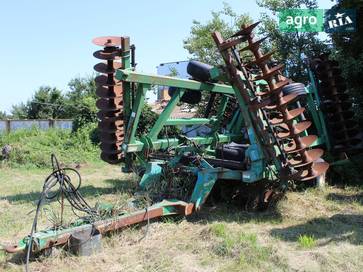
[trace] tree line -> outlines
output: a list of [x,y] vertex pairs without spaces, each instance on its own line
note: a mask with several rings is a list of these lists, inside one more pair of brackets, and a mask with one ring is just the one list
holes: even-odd
[[[362,125],[363,113],[363,96],[361,90],[363,83],[363,78],[360,74],[363,69],[363,3],[358,0],[338,0],[333,8],[353,8],[357,10],[357,17],[358,23],[356,32],[329,34],[328,39],[322,40],[316,32],[303,32],[287,33],[279,31],[277,15],[280,9],[295,8],[318,8],[317,0],[288,0],[284,1],[274,0],[256,0],[257,4],[266,12],[261,12],[260,19],[261,23],[257,32],[258,37],[268,36],[269,38],[262,49],[267,52],[272,50],[276,52],[274,56],[276,61],[285,64],[285,71],[287,76],[298,82],[308,83],[305,59],[313,57],[327,51],[331,52],[332,57],[339,61],[352,98],[357,115]],[[48,86],[40,87],[29,101],[12,106],[11,117],[0,111],[0,119],[8,117],[21,119],[56,118],[73,118],[76,128],[86,123],[94,123],[97,119],[96,114],[97,110],[94,77],[90,77],[72,79],[69,83],[69,91],[64,93],[59,89]],[[184,39],[184,47],[190,54],[192,58],[213,65],[219,65],[223,64],[211,36],[211,32],[218,31],[226,38],[238,30],[242,24],[252,23],[252,17],[248,14],[236,14],[228,4],[224,3],[223,10],[211,12],[211,19],[206,22],[193,21],[189,36]],[[146,107],[143,112],[149,116],[153,115],[148,113],[151,107]]]
[[73,119],[74,130],[75,129],[89,123],[94,123],[97,121],[96,94],[96,88],[93,75],[86,77],[78,77],[71,80],[68,84],[69,89],[67,92],[63,92],[57,88],[49,86],[42,86],[37,89],[31,99],[24,103],[20,103],[12,106],[11,113],[10,115],[5,114],[4,112],[0,113],[0,118],[19,119]]
[[[306,60],[327,52],[331,52],[331,57],[339,61],[353,104],[355,112],[362,128],[363,126],[363,94],[361,91],[363,84],[363,77],[361,74],[363,70],[363,2],[360,0],[336,0],[332,9],[356,9],[357,24],[355,32],[337,32],[328,34],[327,38],[322,39],[318,32],[281,32],[278,27],[278,12],[285,9],[312,9],[319,8],[317,0],[257,0],[256,2],[263,12],[260,15],[260,24],[256,35],[262,37],[268,37],[261,49],[265,52],[275,51],[274,60],[285,65],[285,75],[297,82],[308,84],[308,77]],[[214,31],[219,31],[223,37],[228,37],[239,30],[242,24],[247,24],[252,23],[252,17],[248,14],[236,14],[229,5],[224,2],[224,8],[220,11],[213,11],[211,14],[211,19],[204,23],[195,20],[191,28],[189,36],[184,41],[184,47],[191,54],[192,58],[214,65],[223,65],[223,61],[218,53],[217,49],[213,41],[210,37],[210,33]],[[245,59],[251,57],[246,52]]]

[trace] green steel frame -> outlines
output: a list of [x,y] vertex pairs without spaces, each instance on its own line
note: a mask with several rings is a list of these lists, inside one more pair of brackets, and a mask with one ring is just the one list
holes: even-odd
[[309,85],[306,89],[308,95],[307,98],[307,104],[310,112],[313,118],[314,124],[317,130],[317,133],[319,137],[317,141],[313,144],[318,145],[325,144],[328,151],[332,150],[331,149],[331,145],[323,113],[320,108],[320,99],[318,94],[316,78],[315,77],[310,69],[307,69],[309,78]]
[[[249,127],[245,124],[251,122],[247,107],[242,106],[241,109],[242,114],[232,119],[229,125],[229,131],[222,134],[218,131],[220,127],[220,123],[228,102],[228,95],[236,95],[235,91],[231,86],[220,84],[204,83],[192,80],[183,79],[157,75],[148,75],[136,72],[131,69],[121,69],[116,71],[116,79],[129,83],[135,83],[138,85],[137,92],[137,97],[132,107],[128,126],[125,134],[126,136],[122,149],[126,153],[131,153],[136,154],[136,156],[146,168],[146,174],[141,178],[140,186],[145,187],[152,182],[157,182],[161,176],[162,168],[160,165],[166,162],[149,162],[144,156],[145,153],[155,150],[170,148],[175,148],[177,154],[174,159],[174,164],[180,159],[185,149],[178,147],[187,142],[203,146],[212,154],[215,146],[219,143],[227,143],[240,140],[242,137],[241,130],[242,126]],[[195,168],[195,172],[198,177],[196,186],[191,199],[197,210],[201,206],[207,197],[217,179],[223,177],[225,179],[236,179],[245,182],[254,182],[260,180],[264,177],[265,165],[262,149],[252,129],[248,129],[248,134],[251,145],[246,152],[246,156],[251,160],[251,168],[247,171],[239,171],[222,168],[214,168],[203,159],[202,170]],[[179,102],[186,89],[213,93],[218,93],[222,95],[221,102],[215,117],[209,119],[203,118],[184,118],[174,119],[170,118],[173,111]],[[142,136],[139,140],[135,135],[136,130],[143,106],[146,93],[153,85],[176,87],[177,91],[173,95],[163,111],[147,135]],[[157,137],[164,126],[199,125],[202,124],[209,124],[212,128],[210,134],[204,137],[176,138],[163,139]],[[192,148],[195,153],[200,153],[200,150]],[[189,152],[191,148],[187,148]]]
[[[124,64],[124,68],[116,71],[116,79],[123,81],[124,86],[137,85],[136,98],[133,104],[126,102],[124,111],[127,123],[126,134],[122,149],[128,159],[133,153],[146,171],[140,182],[141,187],[147,187],[150,183],[159,181],[162,173],[162,164],[175,164],[179,161],[186,149],[197,154],[213,155],[216,144],[242,140],[241,128],[246,127],[250,145],[245,154],[251,163],[249,169],[245,171],[239,171],[222,168],[213,168],[207,161],[203,161],[202,166],[194,169],[197,176],[197,183],[191,199],[197,210],[202,205],[217,179],[235,179],[250,183],[266,178],[277,178],[270,176],[267,170],[267,159],[261,141],[257,136],[255,129],[255,122],[239,91],[229,85],[208,83],[172,77],[139,73],[129,66]],[[184,118],[172,119],[170,116],[187,89],[201,92],[216,93],[221,94],[221,102],[216,115],[211,118]],[[147,92],[152,90],[153,86],[161,86],[176,87],[177,89],[151,129],[147,134],[139,138],[135,137],[136,131]],[[314,145],[329,144],[327,133],[322,113],[319,109],[320,103],[314,80],[311,76],[311,83],[308,89],[307,103],[317,130],[318,138]],[[211,133],[203,137],[158,138],[160,131],[166,126],[202,125],[207,124],[211,129]],[[224,133],[220,133],[220,124],[230,96],[236,97],[240,108],[227,125]],[[162,161],[152,162],[144,155],[156,150],[161,150],[173,147],[175,151],[175,157],[172,162]],[[223,77],[218,69],[214,68],[210,74],[215,78]],[[275,169],[280,169],[279,159],[273,158],[273,165],[269,166]],[[126,160],[127,168],[131,167],[132,160]],[[193,147],[191,143],[204,147],[199,149]],[[255,83],[258,85],[267,83],[262,80]],[[127,65],[129,61],[122,61]],[[245,80],[242,74],[240,79]],[[183,145],[189,147],[184,149]],[[128,59],[128,54],[124,55]]]

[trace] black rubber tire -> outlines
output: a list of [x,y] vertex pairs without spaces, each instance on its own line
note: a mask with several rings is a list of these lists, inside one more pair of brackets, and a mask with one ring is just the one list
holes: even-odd
[[206,81],[211,81],[210,71],[213,67],[213,66],[197,61],[193,60],[188,63],[187,70],[188,74],[192,76],[195,79],[199,81],[205,82]]
[[305,87],[304,84],[300,83],[292,83],[282,88],[282,91],[284,95],[292,94],[295,93],[299,95],[299,96],[303,96],[306,95]]

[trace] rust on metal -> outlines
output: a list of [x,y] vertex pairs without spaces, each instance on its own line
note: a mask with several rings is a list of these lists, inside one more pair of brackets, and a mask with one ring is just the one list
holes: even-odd
[[[233,42],[224,41],[220,33],[214,32],[213,37],[225,61],[232,83],[239,89],[247,104],[249,104],[251,110],[261,109],[266,112],[267,122],[274,128],[274,134],[277,139],[277,144],[283,143],[280,149],[283,155],[287,157],[286,164],[282,166],[287,170],[286,178],[297,180],[309,180],[325,173],[329,166],[327,162],[317,162],[323,154],[321,149],[311,151],[307,149],[318,139],[315,135],[300,137],[312,124],[310,121],[297,122],[298,118],[304,112],[305,108],[299,108],[291,109],[291,105],[299,99],[299,94],[295,93],[284,95],[282,91],[284,87],[288,86],[292,81],[282,75],[282,70],[284,66],[280,64],[273,66],[268,64],[274,52],[267,53],[263,53],[260,48],[261,44],[266,40],[266,37],[255,41],[252,32],[258,23],[247,25],[243,25],[239,31],[231,37],[237,37],[241,40],[247,40],[248,45],[238,51],[241,52],[249,50],[255,58],[245,66],[257,66],[261,73],[253,79],[255,81],[264,79],[267,83],[264,89],[254,94],[261,98],[260,100],[255,100],[251,103],[243,84],[239,82],[238,77],[239,71],[232,62],[232,54],[236,48],[230,48],[236,45],[235,39]],[[335,99],[344,99],[345,95],[339,96],[335,93]],[[324,77],[330,76],[333,72],[325,72]],[[296,171],[290,171],[296,166]]]
[[[109,232],[118,230],[153,219],[168,215],[175,214],[187,216],[191,214],[194,210],[194,203],[179,202],[181,201],[176,202],[166,201],[165,203],[161,202],[159,206],[151,206],[150,208],[127,215],[95,222],[95,223],[77,227],[70,231],[65,233],[56,234],[45,241],[45,244],[40,247],[34,242],[32,252],[38,252],[38,251],[56,246],[67,244],[73,233],[75,233],[83,229],[91,228],[96,230],[103,235]],[[17,245],[5,245],[1,247],[8,253],[16,253],[24,251],[24,248]],[[168,209],[170,211],[165,215],[164,209]]]
[[124,38],[117,36],[105,36],[101,37],[93,38],[92,43],[98,46],[107,47],[113,46],[113,47],[117,46],[121,46],[122,44],[122,39]]
[[93,43],[104,48],[95,52],[94,55],[97,59],[106,60],[106,62],[99,63],[94,66],[95,71],[102,73],[95,78],[95,82],[97,86],[96,93],[100,98],[96,102],[96,107],[100,110],[97,115],[100,120],[98,124],[101,146],[101,159],[107,162],[114,164],[118,163],[122,161],[121,144],[124,138],[123,93],[123,89],[122,82],[114,78],[117,69],[122,68],[122,63],[118,61],[121,56],[121,47],[126,47],[126,45],[123,37],[111,36],[106,36],[93,39]]
[[118,68],[119,70],[122,66],[122,64],[117,62],[114,62],[110,65],[109,65],[106,63],[99,63],[94,66],[94,70],[100,73],[110,74],[114,74]]
[[354,116],[354,112],[352,103],[347,92],[347,87],[341,75],[342,72],[337,61],[330,59],[329,54],[323,54],[311,60],[310,65],[317,79],[318,85],[318,90],[322,103],[322,109],[325,113],[331,142],[334,150],[339,151],[352,151],[359,148],[361,140],[359,136],[360,131],[358,123],[353,120]]
[[[279,112],[279,119],[273,118],[269,121],[274,125],[278,124],[276,127],[276,136],[293,143],[293,147],[287,147],[290,153],[295,152],[295,159],[293,158],[287,161],[290,167],[298,166],[307,168],[299,176],[291,175],[292,178],[300,180],[307,180],[312,179],[324,173],[330,165],[324,162],[318,163],[314,161],[318,160],[322,155],[322,152],[318,151],[311,151],[308,153],[307,147],[312,143],[311,138],[301,141],[300,134],[307,130],[311,125],[311,121],[305,121],[294,124],[293,120],[297,120],[297,117],[300,116],[304,109],[292,111],[287,110],[288,105],[297,100],[298,98],[296,94],[291,94],[283,96],[281,91],[282,87],[288,85],[286,77],[281,77],[282,73],[283,65],[278,65],[271,68],[267,63],[272,54],[263,54],[259,48],[263,40],[263,39],[256,42],[251,34],[247,34],[248,38],[248,46],[244,49],[249,49],[252,53],[255,59],[254,62],[260,70],[261,74],[255,78],[255,80],[262,79],[266,80],[268,84],[268,93],[266,96],[270,97],[273,103],[264,108],[268,111],[271,110]],[[250,29],[248,25],[241,28]],[[296,155],[300,159],[296,160]],[[280,132],[278,128],[283,129]],[[286,147],[282,150],[286,151]]]

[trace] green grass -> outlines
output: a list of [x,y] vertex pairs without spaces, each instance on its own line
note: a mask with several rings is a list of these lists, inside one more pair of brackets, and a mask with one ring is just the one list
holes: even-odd
[[316,245],[316,240],[313,235],[309,235],[303,234],[305,235],[299,235],[298,239],[298,243],[301,248],[308,249],[314,248]]
[[92,127],[86,127],[73,133],[69,130],[57,129],[41,130],[36,128],[25,130],[17,130],[8,134],[0,134],[0,149],[7,144],[11,146],[10,158],[7,160],[1,160],[1,154],[0,157],[0,168],[11,167],[21,167],[30,169],[35,167],[42,168],[50,166],[50,156],[52,153],[56,154],[63,163],[68,165],[82,163],[99,161],[99,148],[91,142]]
[[227,227],[227,225],[223,223],[215,223],[210,226],[210,230],[213,235],[217,237],[217,241],[213,248],[213,252],[218,256],[232,259],[232,261],[225,267],[222,270],[226,269],[230,271],[252,270],[265,267],[266,262],[271,262],[275,263],[281,260],[275,256],[271,247],[267,247],[260,244],[257,239],[257,235],[253,233],[248,233],[237,231]]
[[[168,218],[150,224],[146,238],[140,241],[146,231],[146,226],[128,228],[119,233],[103,237],[103,252],[91,257],[75,257],[61,250],[53,256],[39,259],[31,264],[31,271],[76,271],[79,266],[85,271],[244,271],[363,271],[363,231],[361,224],[363,217],[362,190],[358,186],[344,189],[328,187],[324,190],[308,190],[304,192],[289,192],[286,197],[275,210],[256,214],[242,211],[237,207],[220,204],[212,207],[204,206],[201,211],[188,218]],[[39,168],[5,167],[0,170],[0,243],[16,242],[29,233],[34,213],[29,213],[35,208],[34,204],[39,196],[44,177],[49,174],[50,168]],[[137,182],[134,176],[121,173],[120,166],[113,166],[99,162],[90,162],[81,166],[80,170],[83,180],[81,191],[87,201],[94,205],[98,202],[114,203],[121,208],[133,195],[137,188]],[[0,271],[23,271],[23,265],[16,260],[20,259],[9,254],[0,253]],[[50,225],[47,214],[43,213],[39,224],[41,229]],[[72,212],[66,208],[66,218],[72,218]],[[58,203],[53,203],[51,207],[58,212]],[[304,246],[300,246],[299,237]]]
[[227,236],[226,229],[226,225],[223,223],[216,223],[211,225],[210,229],[213,234],[218,237],[225,238]]

